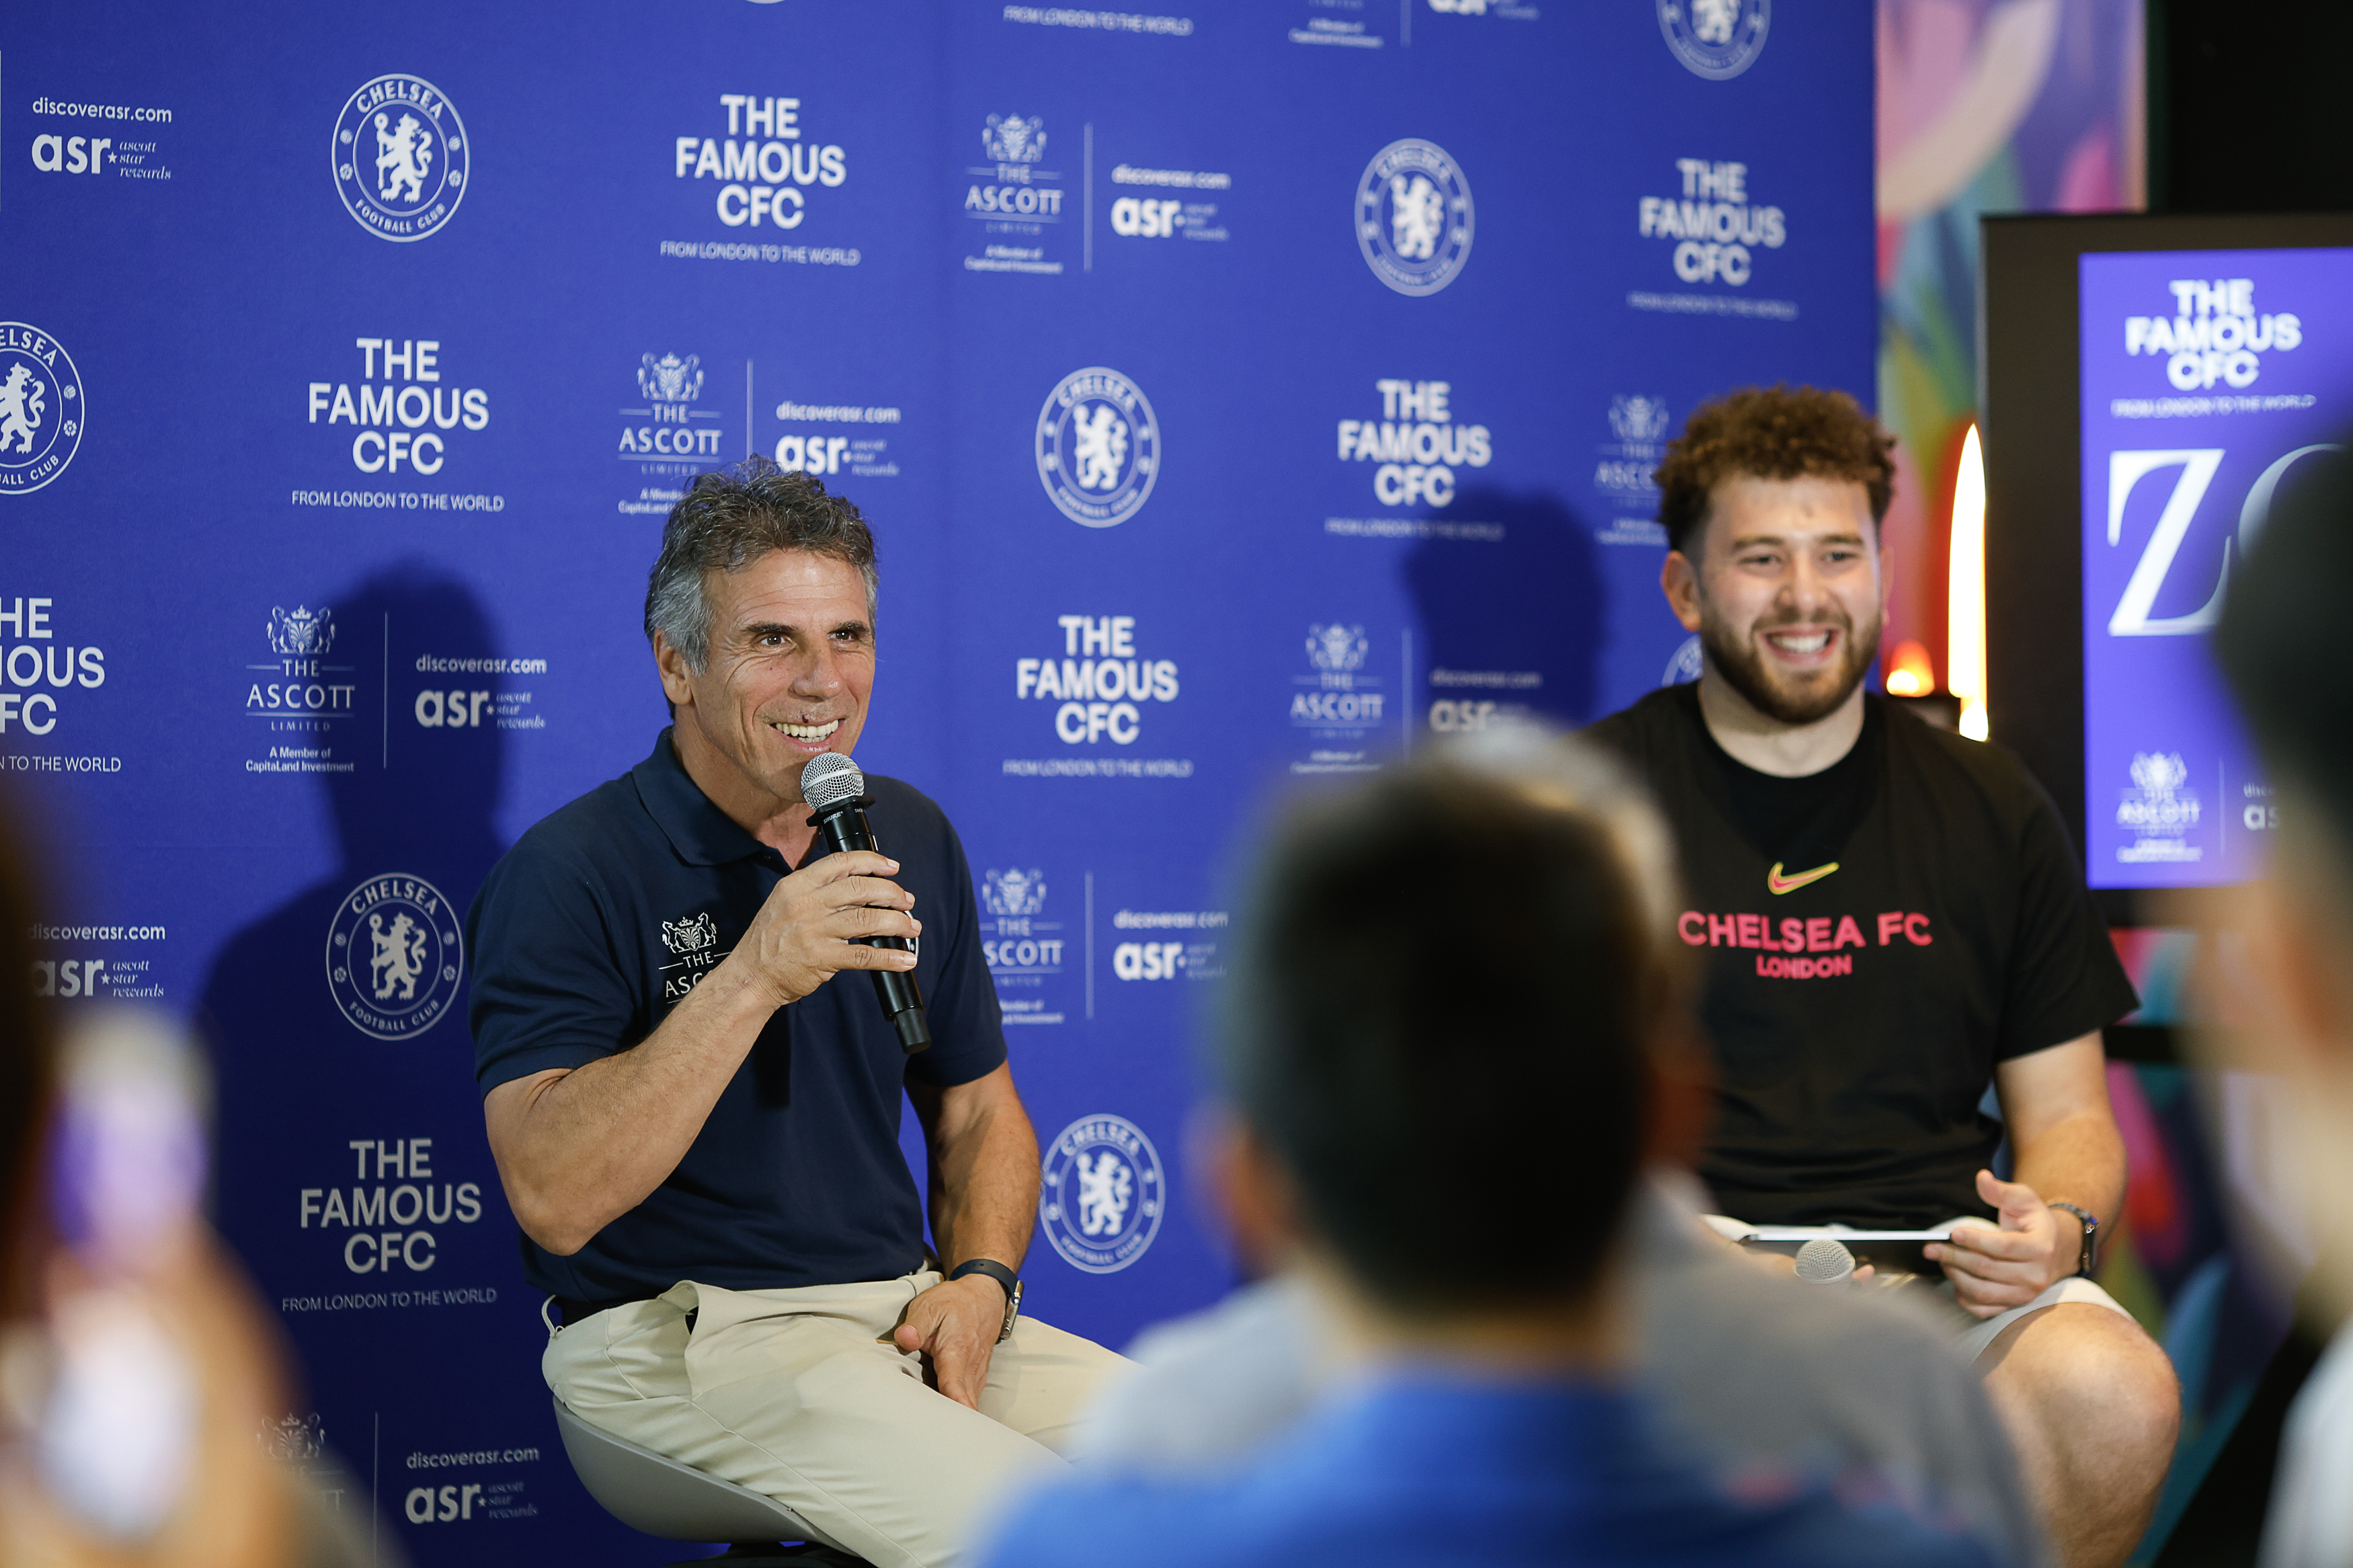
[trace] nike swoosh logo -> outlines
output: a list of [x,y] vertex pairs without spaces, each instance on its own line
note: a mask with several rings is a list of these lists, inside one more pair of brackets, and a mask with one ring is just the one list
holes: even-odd
[[1767,891],[1776,896],[1786,894],[1822,879],[1840,869],[1839,862],[1831,862],[1810,869],[1785,876],[1781,863],[1776,862],[1767,873]]

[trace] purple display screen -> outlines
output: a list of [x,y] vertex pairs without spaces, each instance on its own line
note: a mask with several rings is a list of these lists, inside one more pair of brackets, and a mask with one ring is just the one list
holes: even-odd
[[2274,493],[2299,465],[2353,424],[2353,248],[2086,253],[2080,259],[2085,802],[2089,882],[2096,888],[2159,888],[2225,884],[2252,876],[2275,817],[2269,784],[2234,715],[2208,647],[2231,570],[2264,522]]

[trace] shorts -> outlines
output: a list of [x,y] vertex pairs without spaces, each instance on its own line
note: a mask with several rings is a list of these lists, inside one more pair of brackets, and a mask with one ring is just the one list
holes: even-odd
[[[1951,1317],[1957,1347],[1966,1360],[1974,1363],[2008,1328],[2033,1313],[2068,1302],[2103,1307],[2130,1319],[2130,1314],[2093,1279],[2074,1275],[2053,1283],[2030,1301],[1982,1321],[1957,1304],[1950,1280],[1938,1276],[1876,1275],[1873,1282],[1891,1288],[1927,1288],[1944,1303]],[[1719,1235],[1733,1242],[1757,1226],[1725,1215],[1706,1215],[1701,1217]],[[1846,1226],[1828,1226],[1804,1228],[1834,1237]]]

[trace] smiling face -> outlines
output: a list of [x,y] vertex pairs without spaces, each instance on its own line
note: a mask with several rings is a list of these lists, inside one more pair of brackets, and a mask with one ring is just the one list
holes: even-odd
[[674,709],[674,743],[691,777],[731,816],[751,827],[801,805],[800,775],[809,759],[828,752],[852,752],[866,717],[875,667],[875,639],[864,582],[858,569],[837,557],[778,549],[732,573],[712,572],[705,582],[711,617],[705,668],[696,672],[663,637],[655,641],[664,689]]
[[1852,697],[1877,655],[1883,595],[1876,532],[1868,493],[1862,483],[1822,478],[1771,480],[1742,477],[1715,486],[1695,561],[1671,553],[1666,576],[1669,597],[1687,630],[1699,633],[1710,669],[1768,720],[1794,728],[1812,724],[1834,713]]

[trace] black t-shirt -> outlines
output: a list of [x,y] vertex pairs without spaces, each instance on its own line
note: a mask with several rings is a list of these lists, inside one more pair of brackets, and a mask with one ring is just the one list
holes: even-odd
[[1869,696],[1862,738],[1836,765],[1801,779],[1765,775],[1730,758],[1705,730],[1695,684],[1662,689],[1585,732],[1629,760],[1648,780],[1676,833],[1687,900],[1677,934],[1706,953],[1703,1018],[1715,1042],[1720,1081],[1719,1117],[1701,1171],[1723,1212],[1757,1223],[1914,1227],[1989,1211],[1975,1194],[1974,1176],[2000,1143],[2000,1123],[1978,1110],[1997,1063],[2073,1039],[2113,1022],[2137,1005],[2052,803],[2010,753],[1932,727]]
[[[685,1279],[741,1290],[896,1279],[920,1266],[924,1253],[921,1202],[897,1141],[902,1092],[909,1078],[944,1088],[979,1079],[1007,1060],[997,1002],[980,949],[972,879],[958,838],[937,805],[904,783],[869,774],[870,819],[924,923],[916,970],[935,1043],[912,1058],[904,1054],[865,973],[845,972],[773,1015],[680,1164],[641,1205],[607,1226],[577,1254],[559,1258],[522,1238],[525,1277],[539,1289],[597,1306],[649,1297]],[[684,773],[665,730],[648,760],[537,823],[492,868],[469,915],[468,942],[476,962],[470,1012],[480,1091],[550,1068],[575,1068],[638,1045],[734,945],[786,868],[781,854],[744,832]]]

